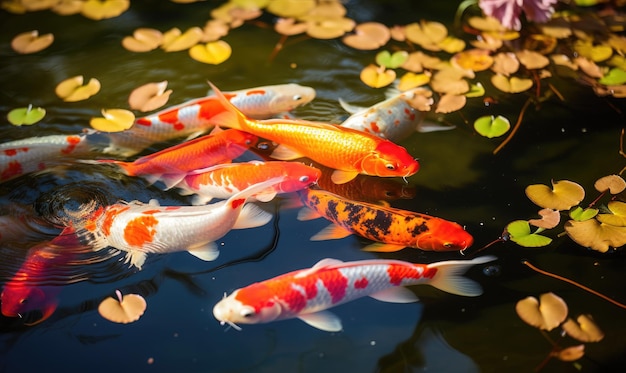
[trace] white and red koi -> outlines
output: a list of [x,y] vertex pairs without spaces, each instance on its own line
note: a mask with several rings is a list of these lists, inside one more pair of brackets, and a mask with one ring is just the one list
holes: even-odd
[[182,194],[197,194],[193,204],[206,204],[214,198],[225,199],[255,184],[277,177],[284,177],[283,181],[275,184],[271,187],[252,196],[254,199],[264,202],[271,200],[279,193],[289,193],[303,189],[316,182],[319,178],[321,173],[319,169],[297,162],[277,161],[261,162],[256,160],[244,163],[222,164],[188,174],[176,187],[183,189]]
[[465,296],[477,296],[483,294],[480,285],[470,279],[460,276],[473,266],[495,260],[491,255],[470,260],[458,261],[445,261],[428,264],[415,264],[403,261],[378,259],[347,262],[342,262],[336,259],[323,259],[311,268],[298,270],[238,289],[218,302],[213,309],[214,317],[223,324],[227,324],[239,330],[238,324],[253,324],[293,318],[298,318],[312,326],[325,331],[337,332],[343,328],[339,318],[326,310],[332,307],[366,296],[387,302],[404,303],[414,302],[418,300],[414,293],[403,287],[420,284],[428,284],[448,293]]
[[352,115],[340,124],[342,127],[351,128],[370,133],[385,139],[396,142],[401,141],[408,137],[416,131],[423,132],[452,129],[455,126],[443,126],[424,121],[427,112],[420,111],[415,108],[412,102],[424,88],[415,88],[398,94],[391,97],[368,108],[353,106],[340,99],[341,106]]
[[141,176],[152,182],[162,179],[168,188],[179,182],[188,172],[209,167],[222,163],[228,163],[241,155],[251,146],[257,142],[257,137],[242,131],[229,129],[227,130],[219,131],[173,146],[152,154],[139,158],[132,162],[110,160],[83,161],[89,163],[112,163],[118,165],[128,176]]
[[91,152],[91,147],[86,140],[86,134],[78,135],[53,135],[29,138],[7,142],[0,144],[0,183],[22,175],[37,171],[43,170],[59,163],[69,158],[74,158],[84,156]]
[[57,297],[63,287],[59,285],[46,285],[46,281],[53,275],[53,271],[73,260],[79,251],[85,247],[79,240],[72,228],[66,228],[56,237],[50,241],[43,242],[31,248],[25,261],[11,279],[5,284],[0,297],[2,315],[10,317],[23,317],[30,312],[37,311],[41,313],[41,317],[37,321],[25,323],[27,325],[33,325],[42,322],[51,316],[56,309],[58,302]]
[[97,213],[88,221],[83,224],[84,231],[81,235],[95,251],[110,246],[126,253],[126,261],[140,270],[148,253],[169,253],[185,250],[205,261],[215,260],[219,253],[214,241],[224,236],[232,229],[241,229],[262,226],[271,219],[271,215],[254,205],[245,203],[249,197],[266,189],[284,180],[281,178],[275,178],[252,186],[232,196],[228,200],[209,205],[197,206],[160,206],[156,203],[143,204],[139,202],[119,203],[108,206]]
[[[105,134],[111,140],[103,152],[123,156],[131,156],[140,152],[153,144],[181,137],[193,138],[213,128],[213,124],[210,120],[213,116],[221,112],[223,108],[215,96],[211,95],[206,97],[194,99],[147,116],[138,118],[130,129],[121,132]],[[251,117],[260,118],[270,118],[281,113],[290,111],[313,100],[316,91],[312,88],[295,84],[281,84],[247,89],[225,93],[226,97],[237,107]]]

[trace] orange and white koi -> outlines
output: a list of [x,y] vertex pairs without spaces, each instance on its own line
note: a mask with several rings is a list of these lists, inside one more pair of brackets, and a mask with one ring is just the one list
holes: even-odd
[[62,161],[69,158],[74,158],[86,155],[91,152],[91,146],[89,145],[85,134],[78,135],[53,135],[29,138],[7,142],[0,144],[0,183],[14,178],[33,172],[42,170],[54,165],[58,164]]
[[473,242],[473,237],[458,224],[441,218],[400,209],[363,202],[352,201],[322,190],[316,190],[308,188],[298,192],[304,205],[310,208],[299,211],[298,220],[306,220],[321,216],[334,223],[314,236],[310,240],[340,239],[355,234],[377,242],[366,247],[364,251],[387,252],[393,252],[408,247],[429,251],[459,251],[468,248]]
[[24,323],[28,325],[35,325],[49,318],[57,308],[58,301],[57,297],[63,287],[58,285],[45,285],[55,269],[69,262],[74,259],[78,250],[84,248],[72,228],[66,228],[56,237],[50,241],[43,242],[31,248],[25,261],[14,275],[5,285],[0,295],[1,311],[4,316],[11,317],[24,317],[27,313],[35,311],[42,313],[37,321]]
[[226,98],[216,87],[211,85],[226,110],[222,113],[212,117],[213,124],[221,126],[235,128],[248,132],[280,144],[274,151],[271,156],[276,159],[283,160],[291,160],[302,157],[307,157],[323,165],[335,169],[332,178],[335,183],[344,183],[354,179],[359,173],[377,176],[388,177],[409,177],[419,170],[419,163],[408,153],[406,149],[387,140],[360,131],[331,124],[315,122],[282,119],[272,120],[255,120],[247,117],[229,102]]
[[249,197],[266,189],[284,180],[281,178],[275,178],[252,186],[232,196],[228,200],[209,205],[197,206],[159,206],[156,201],[146,204],[135,201],[130,203],[116,203],[105,208],[83,224],[84,230],[80,235],[95,251],[110,246],[126,253],[126,261],[141,270],[147,254],[154,253],[162,254],[180,251],[186,251],[205,261],[215,260],[219,253],[214,241],[224,236],[232,229],[241,229],[262,226],[271,219],[271,215],[254,205],[245,203]]
[[370,133],[385,139],[396,142],[401,141],[408,137],[415,132],[428,132],[442,130],[446,130],[456,128],[453,126],[442,126],[424,120],[427,113],[416,109],[411,101],[418,97],[423,88],[415,88],[395,95],[368,108],[350,105],[341,99],[339,101],[341,106],[352,115],[340,124],[342,127],[351,128]]
[[183,189],[182,194],[196,194],[193,204],[206,204],[214,198],[226,199],[252,185],[274,178],[283,177],[283,181],[275,184],[271,187],[252,196],[254,199],[264,202],[272,200],[278,193],[288,193],[297,191],[305,188],[316,182],[319,178],[321,173],[319,169],[297,162],[275,161],[265,162],[251,161],[244,163],[221,164],[206,169],[193,172],[189,174],[179,183],[174,186]]
[[236,329],[241,329],[237,324],[253,324],[293,318],[297,318],[314,327],[325,331],[334,332],[342,330],[341,320],[335,315],[326,310],[362,297],[368,296],[381,301],[399,303],[416,302],[418,298],[404,286],[428,284],[448,293],[465,296],[478,296],[482,294],[481,286],[470,279],[460,276],[473,266],[495,260],[493,256],[484,256],[471,260],[455,261],[444,261],[425,265],[395,260],[386,260],[380,259],[345,262],[329,258],[321,260],[311,268],[298,270],[238,289],[218,302],[213,309],[214,316],[222,325],[227,324]]
[[[105,153],[123,156],[131,156],[138,153],[153,144],[181,137],[194,138],[214,127],[210,118],[224,109],[213,94],[206,97],[194,99],[147,116],[138,118],[130,129],[121,132],[105,134],[109,139],[109,145],[104,149]],[[314,88],[293,84],[280,84],[253,88],[225,93],[230,102],[252,118],[270,118],[281,113],[290,111],[313,100],[315,96]]]
[[217,164],[230,162],[241,155],[258,140],[256,136],[239,130],[229,129],[223,131],[219,131],[179,144],[140,158],[132,162],[109,160],[84,161],[90,163],[112,163],[118,165],[128,176],[141,176],[153,182],[162,178],[167,181],[166,186],[170,187],[182,180],[186,174],[192,171],[209,167]]

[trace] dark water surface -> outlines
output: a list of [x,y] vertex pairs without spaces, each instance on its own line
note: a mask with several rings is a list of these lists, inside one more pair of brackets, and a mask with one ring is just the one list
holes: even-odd
[[[31,327],[23,319],[0,316],[0,371],[9,372],[132,372],[446,372],[529,372],[539,365],[552,347],[538,330],[522,322],[514,311],[517,300],[553,291],[568,303],[571,315],[591,314],[606,335],[602,342],[585,344],[586,356],[573,364],[551,359],[544,372],[581,372],[622,371],[626,358],[626,311],[573,286],[534,272],[520,262],[525,259],[539,267],[566,276],[622,302],[626,301],[624,286],[626,262],[622,251],[601,254],[578,246],[566,237],[557,238],[545,249],[524,249],[511,242],[496,244],[483,252],[499,257],[495,263],[474,267],[467,275],[484,285],[485,294],[474,299],[451,295],[423,285],[412,288],[423,301],[413,304],[391,304],[366,298],[332,309],[343,320],[344,332],[327,334],[295,319],[260,325],[243,325],[243,331],[227,330],[213,318],[212,308],[225,292],[296,269],[309,267],[324,257],[346,260],[391,258],[423,263],[462,258],[461,254],[423,252],[411,249],[389,254],[371,254],[359,250],[369,242],[355,237],[312,243],[308,238],[329,224],[326,220],[297,221],[297,209],[284,209],[287,199],[278,198],[263,207],[275,215],[267,226],[231,232],[220,241],[221,254],[215,262],[204,262],[185,252],[149,256],[143,270],[129,269],[115,252],[81,253],[75,264],[55,275],[46,285],[61,287],[57,311],[47,320]],[[207,94],[207,79],[226,91],[289,81],[316,88],[315,102],[295,111],[297,117],[337,122],[346,116],[336,99],[366,106],[384,100],[384,89],[367,88],[359,79],[359,71],[374,60],[375,53],[350,49],[338,41],[305,40],[287,44],[271,63],[268,59],[279,37],[272,29],[246,23],[224,38],[234,49],[230,59],[217,67],[196,62],[184,52],[131,53],[121,47],[120,40],[141,26],[159,29],[202,27],[219,2],[211,1],[185,5],[161,1],[137,1],[120,17],[96,22],[80,16],[61,17],[47,11],[18,15],[0,12],[0,117],[5,118],[10,109],[32,105],[47,108],[46,118],[36,125],[15,127],[2,120],[2,142],[47,134],[78,134],[102,108],[127,107],[127,95],[138,85],[166,80],[173,91],[168,106]],[[537,209],[524,195],[526,185],[568,179],[585,186],[589,203],[595,197],[594,180],[618,172],[626,163],[618,153],[620,131],[624,124],[623,101],[597,98],[589,88],[568,80],[556,81],[567,100],[547,100],[537,111],[532,105],[515,139],[496,157],[491,152],[500,142],[480,137],[462,119],[494,114],[516,118],[525,97],[493,93],[500,103],[487,107],[477,98],[458,114],[446,115],[446,120],[459,126],[453,131],[416,134],[402,143],[421,162],[422,170],[408,179],[416,197],[391,201],[392,206],[434,215],[462,223],[474,237],[476,249],[499,237],[508,222],[535,217]],[[148,184],[141,179],[122,176],[109,168],[78,164],[65,168],[63,172],[32,174],[0,184],[0,212],[7,216],[23,214],[22,207],[41,206],[63,193],[100,193],[104,202],[158,199],[162,204],[185,205],[191,200]],[[449,23],[453,18],[456,2],[348,1],[349,16],[360,22],[375,20],[392,26],[426,19]],[[34,244],[54,237],[59,230],[40,224],[0,244],[0,283],[8,282]],[[141,320],[124,326],[101,319],[96,309],[101,301],[117,289],[143,295],[149,306]],[[64,103],[54,95],[54,86],[75,74],[99,78],[103,90],[85,102]],[[35,29],[56,35],[52,47],[32,55],[16,55],[9,43],[16,34]],[[550,335],[563,346],[580,344],[553,331]],[[143,154],[164,148],[168,144],[156,144]]]

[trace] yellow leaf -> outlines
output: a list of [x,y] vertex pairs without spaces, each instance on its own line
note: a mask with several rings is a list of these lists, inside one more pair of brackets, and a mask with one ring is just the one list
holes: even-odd
[[398,90],[404,91],[424,85],[429,83],[431,74],[427,72],[421,74],[417,74],[410,72],[406,72],[400,79],[398,86]]
[[510,79],[503,75],[499,74],[495,74],[491,79],[491,82],[495,87],[504,92],[513,93],[519,93],[527,90],[531,88],[533,84],[532,80],[528,79],[522,79],[515,77],[511,77]]
[[488,50],[478,49],[472,49],[457,53],[451,58],[451,63],[455,66],[461,69],[471,70],[476,72],[481,71],[487,70],[493,64],[494,60],[489,54],[490,53]]
[[117,17],[128,9],[130,5],[130,0],[88,0],[85,1],[81,10],[82,15],[93,20],[99,20]]
[[132,91],[129,97],[129,106],[133,109],[145,112],[154,110],[164,105],[168,100],[172,90],[166,90],[167,85],[167,81],[163,81],[156,83],[148,83],[137,88]]
[[280,17],[289,18],[291,17],[296,18],[300,17],[306,14],[313,9],[316,5],[315,0],[275,0],[271,1],[266,9],[270,12]]
[[138,52],[145,52],[150,51],[155,49],[162,43],[163,39],[163,34],[159,30],[147,28],[139,28],[134,31],[132,36],[128,36],[122,39],[122,43],[123,47],[129,51]]
[[527,196],[532,202],[541,207],[557,210],[567,210],[577,205],[584,199],[585,193],[584,189],[577,183],[568,180],[552,181],[552,189],[545,185],[541,184],[530,185],[526,187],[525,192]]
[[17,53],[26,54],[34,53],[42,50],[50,46],[54,40],[53,34],[47,34],[39,36],[37,29],[32,31],[26,32],[20,34],[13,38],[11,42],[11,46]]
[[510,52],[501,52],[494,56],[494,63],[491,68],[495,73],[507,76],[514,73],[518,71],[520,63],[514,53]]
[[581,246],[588,247],[592,249],[603,253],[608,251],[609,247],[617,248],[626,244],[626,227],[618,227],[598,222],[595,218],[583,221],[576,221],[570,220],[565,225],[565,230],[570,238]]
[[611,46],[603,44],[598,45],[594,46],[591,41],[578,40],[574,45],[574,49],[583,57],[585,57],[595,62],[600,62],[606,60],[610,58],[613,52]]
[[602,223],[614,226],[625,227],[626,225],[626,203],[619,201],[610,201],[607,206],[611,213],[601,214],[597,215],[597,220]]
[[462,51],[465,47],[465,43],[463,40],[453,37],[449,36],[439,43],[440,48],[444,51],[448,53],[456,53]]
[[219,41],[211,42],[204,44],[194,45],[189,51],[190,56],[195,60],[204,63],[217,65],[227,60],[232,55],[232,49],[230,45],[224,41],[220,40]]
[[381,67],[371,64],[361,71],[360,76],[361,80],[367,85],[374,88],[379,88],[384,87],[392,83],[396,79],[396,74],[394,70],[387,70]]
[[87,84],[83,86],[84,79],[82,75],[80,76],[76,76],[65,80],[58,84],[55,90],[57,96],[67,102],[73,102],[85,100],[99,92],[101,86],[99,81],[92,77]]
[[443,94],[437,104],[435,112],[438,113],[449,113],[460,109],[465,106],[467,99],[465,95]]
[[626,189],[626,182],[621,176],[617,175],[609,175],[603,177],[599,179],[594,183],[594,187],[600,192],[608,191],[614,195],[620,193]]
[[440,43],[447,37],[448,33],[447,29],[443,24],[436,22],[422,21],[419,23],[413,23],[405,26],[405,33],[408,40],[415,43],[428,50],[435,51],[441,50]]
[[516,55],[521,64],[525,66],[528,69],[539,69],[544,67],[549,64],[549,59],[539,53],[533,51],[525,50],[516,52]]
[[166,32],[163,36],[163,41],[161,47],[164,51],[169,52],[179,51],[183,50],[188,49],[197,44],[203,36],[203,32],[201,28],[197,27],[192,27],[183,33],[177,28],[173,28]]
[[93,118],[90,121],[90,126],[99,131],[106,132],[117,132],[125,130],[131,127],[134,123],[135,117],[133,113],[127,110],[121,109],[112,109],[106,110],[102,110],[103,117]]
[[539,300],[530,296],[522,300],[518,301],[515,308],[518,315],[523,321],[530,325],[540,329],[549,331],[557,327],[564,321],[567,316],[568,310],[567,304],[559,297],[553,293],[549,292],[541,295]]
[[595,323],[590,315],[580,315],[576,321],[570,318],[562,325],[563,330],[572,337],[582,342],[597,342],[603,339],[604,334]]

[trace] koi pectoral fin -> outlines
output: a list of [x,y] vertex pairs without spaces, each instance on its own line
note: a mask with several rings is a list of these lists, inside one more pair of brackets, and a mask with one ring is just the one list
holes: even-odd
[[53,314],[57,307],[58,302],[57,301],[53,301],[53,302],[47,304],[45,308],[41,310],[42,314],[42,317],[30,323],[24,323],[24,325],[28,326],[32,326],[40,323],[44,321],[50,317]]
[[301,158],[303,157],[303,155],[292,149],[284,145],[278,145],[273,151],[270,156],[275,159],[286,161]]
[[414,293],[407,289],[403,287],[392,287],[375,293],[370,295],[370,297],[380,301],[394,303],[411,303],[419,301],[418,297]]
[[242,209],[240,214],[233,227],[233,229],[241,229],[259,227],[264,225],[268,223],[272,218],[272,214],[268,212],[253,204],[247,203]]
[[311,326],[324,331],[333,332],[338,332],[342,330],[342,324],[340,319],[334,314],[330,312],[326,311],[321,311],[313,313],[300,315],[299,314],[298,318],[306,323]]
[[219,255],[219,250],[214,242],[210,242],[202,246],[195,248],[189,248],[188,252],[198,258],[204,261],[212,261],[216,259]]
[[305,207],[298,211],[297,218],[297,220],[301,221],[305,221],[317,219],[321,217],[321,215],[316,211]]
[[401,245],[392,244],[378,243],[374,243],[369,245],[362,249],[363,251],[370,252],[394,252],[399,251],[405,248],[405,246]]
[[336,225],[331,224],[310,238],[311,241],[318,241],[336,239],[341,239],[349,236],[353,233],[346,229]]
[[331,180],[336,184],[344,184],[352,180],[357,177],[359,173],[355,171],[350,171],[334,170],[331,176]]

